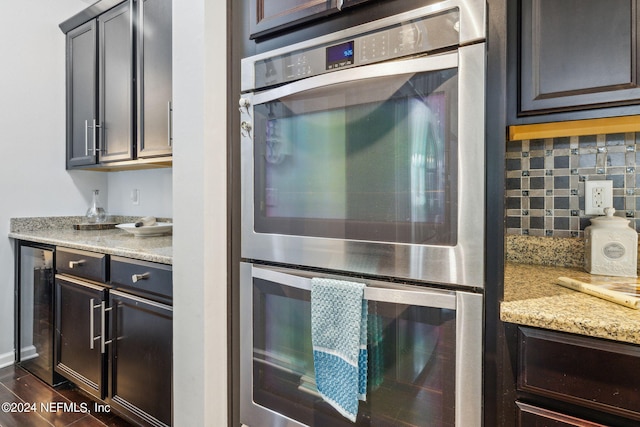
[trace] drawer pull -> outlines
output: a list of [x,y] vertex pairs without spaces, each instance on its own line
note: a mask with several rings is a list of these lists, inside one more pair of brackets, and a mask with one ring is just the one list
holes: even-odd
[[86,260],[82,259],[75,261],[69,261],[69,263],[68,265],[70,269],[73,269],[78,267],[86,263]]
[[140,274],[133,274],[132,277],[132,282],[135,283],[139,281],[140,280],[144,280],[148,279],[151,275],[151,273],[147,272],[146,273]]

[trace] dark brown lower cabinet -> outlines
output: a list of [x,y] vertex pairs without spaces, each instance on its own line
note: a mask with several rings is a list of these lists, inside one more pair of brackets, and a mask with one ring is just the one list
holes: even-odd
[[172,298],[171,266],[116,257],[93,257],[91,252],[73,251],[58,248],[56,263],[56,334],[55,371],[101,401],[104,407],[116,412],[136,425],[159,427],[169,427],[172,422]]
[[74,279],[62,279],[58,276],[55,281],[56,295],[56,346],[55,371],[71,381],[88,393],[100,399],[104,398],[104,385],[106,377],[104,361],[104,355],[101,351],[100,338],[100,308],[106,294],[105,287],[90,283],[83,283]]
[[640,425],[640,346],[570,334],[525,327],[520,327],[518,332],[517,395],[516,409],[519,426],[591,426],[608,425],[625,426]]
[[171,425],[172,355],[172,307],[163,304],[117,291],[110,291],[110,301],[113,337],[111,352],[110,387],[108,402],[113,405],[117,405],[132,412],[152,425]]

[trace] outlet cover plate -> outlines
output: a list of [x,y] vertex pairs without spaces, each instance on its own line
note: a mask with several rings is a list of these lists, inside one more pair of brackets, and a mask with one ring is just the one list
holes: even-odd
[[591,181],[585,181],[585,215],[604,215],[604,208],[613,207],[613,181],[609,180],[595,180]]

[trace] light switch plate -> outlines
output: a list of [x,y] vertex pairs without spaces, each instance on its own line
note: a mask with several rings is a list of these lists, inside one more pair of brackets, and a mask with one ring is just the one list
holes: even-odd
[[140,190],[138,189],[133,189],[132,191],[131,189],[130,198],[131,200],[133,205],[139,205],[140,203]]

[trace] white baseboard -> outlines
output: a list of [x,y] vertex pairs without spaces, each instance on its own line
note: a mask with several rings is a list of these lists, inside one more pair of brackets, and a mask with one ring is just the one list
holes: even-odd
[[3,368],[14,364],[15,362],[15,355],[13,351],[12,352],[4,353],[5,354],[0,354],[0,368]]
[[20,358],[21,356],[21,361],[25,361],[39,356],[34,345],[30,345],[26,347],[22,349],[21,350],[20,354],[21,352]]

